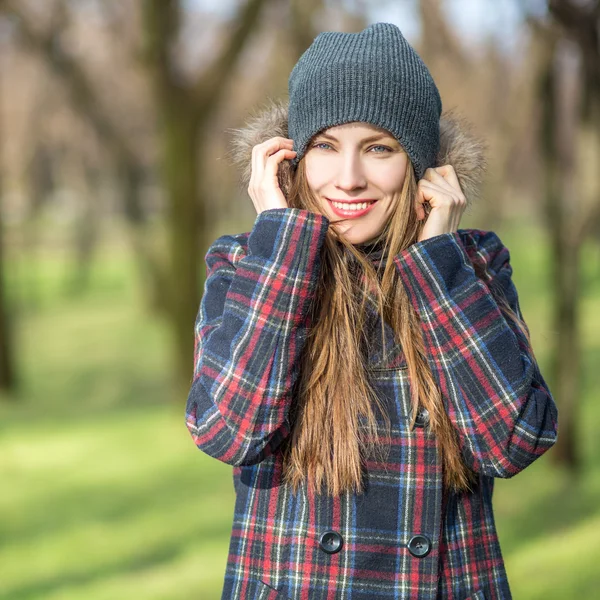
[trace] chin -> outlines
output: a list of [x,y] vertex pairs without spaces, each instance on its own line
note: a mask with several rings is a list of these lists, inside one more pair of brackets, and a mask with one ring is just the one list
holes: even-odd
[[354,245],[358,245],[367,243],[374,240],[378,235],[377,233],[356,231],[350,228],[346,230],[343,229],[339,230],[340,234],[344,236],[348,241]]
[[374,236],[351,236],[347,239],[354,245],[361,245],[366,243],[370,241],[370,239]]

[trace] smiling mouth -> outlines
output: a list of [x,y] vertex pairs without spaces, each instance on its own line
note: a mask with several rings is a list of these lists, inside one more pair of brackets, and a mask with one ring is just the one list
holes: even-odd
[[326,198],[329,202],[337,208],[344,210],[363,209],[377,201],[376,199],[356,200],[346,200],[342,201],[334,199]]
[[369,212],[378,200],[342,202],[326,198],[332,210],[336,215],[344,217],[359,217]]

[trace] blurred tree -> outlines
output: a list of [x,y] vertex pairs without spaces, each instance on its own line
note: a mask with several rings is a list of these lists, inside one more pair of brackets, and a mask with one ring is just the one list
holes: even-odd
[[[418,4],[421,27],[421,34],[417,47],[432,73],[440,90],[445,110],[465,117],[479,137],[485,140],[488,159],[481,194],[481,202],[476,202],[465,216],[489,229],[498,229],[509,217],[522,219],[528,209],[535,220],[539,212],[536,202],[538,182],[532,174],[536,172],[537,156],[530,150],[535,134],[531,113],[533,109],[534,91],[532,72],[536,72],[536,54],[528,51],[514,55],[499,46],[498,40],[490,35],[482,40],[476,49],[450,22],[446,10],[448,4],[440,0],[419,0]],[[531,206],[527,206],[527,198],[532,198]],[[521,31],[514,31],[517,37]]]
[[581,387],[581,347],[578,316],[581,293],[580,259],[582,245],[591,234],[600,232],[600,177],[596,166],[600,163],[600,2],[596,0],[576,3],[569,0],[549,0],[548,5],[551,20],[529,17],[529,24],[545,49],[545,57],[539,75],[539,101],[542,107],[542,118],[540,130],[540,146],[543,159],[547,220],[553,253],[553,282],[555,290],[554,328],[557,332],[557,344],[553,359],[554,389],[560,409],[560,432],[556,446],[552,452],[555,460],[575,470],[581,465],[577,444]]
[[290,12],[289,25],[289,33],[294,53],[298,57],[309,47],[316,35],[321,31],[315,22],[318,15],[322,13],[324,6],[323,0],[290,0],[289,7]]
[[[100,97],[91,73],[65,49],[62,37],[68,25],[71,5],[67,0],[57,0],[53,5],[51,23],[41,27],[26,6],[16,0],[2,0],[0,7],[15,17],[16,28],[23,42],[43,59],[67,86],[73,105],[93,127],[98,137],[110,151],[122,184],[125,212],[134,230],[134,245],[141,269],[154,284],[153,288],[158,306],[163,308],[172,327],[175,343],[176,381],[182,388],[190,387],[190,357],[193,353],[193,337],[191,330],[198,308],[201,292],[200,286],[201,248],[209,234],[205,204],[210,205],[211,193],[204,181],[201,139],[212,123],[237,62],[259,21],[259,16],[267,0],[249,0],[242,2],[239,12],[227,26],[225,40],[201,73],[192,80],[183,73],[176,50],[181,34],[181,23],[184,2],[179,0],[140,0],[142,37],[144,41],[143,60],[152,84],[154,107],[159,119],[158,143],[168,214],[169,257],[165,265],[152,249],[152,241],[143,227],[145,218],[140,195],[145,178],[145,166],[133,141],[123,124],[115,125],[115,117]],[[115,10],[104,7],[108,15],[114,18]]]
[[[9,318],[9,308],[5,285],[4,261],[3,224],[3,213],[0,205],[0,390],[4,392],[15,392],[16,382],[14,363],[14,349],[11,322]],[[0,200],[2,196],[0,192]]]
[[[3,196],[2,191],[2,177],[3,173],[0,173],[0,391],[7,392],[14,392],[16,385],[14,339],[11,323],[9,316],[9,308],[6,290],[4,240],[4,229],[2,200]],[[2,73],[0,73],[0,83],[4,78]],[[1,126],[4,124],[0,123],[0,132],[2,131]]]
[[472,67],[470,58],[463,47],[458,34],[448,23],[443,8],[443,0],[419,0],[419,13],[422,27],[419,46],[419,53],[427,64],[441,61],[452,65],[455,81],[463,81]]
[[63,169],[70,171],[66,177],[76,191],[79,209],[76,215],[76,224],[73,229],[74,245],[74,263],[67,276],[64,287],[69,295],[79,294],[88,288],[90,277],[90,267],[100,234],[99,227],[101,220],[100,204],[97,200],[98,194],[93,192],[101,187],[101,174],[95,166],[88,163],[83,155],[71,151],[61,162]]
[[[506,77],[504,64],[498,55],[498,51],[492,44],[488,44],[488,53],[482,53],[475,56],[469,53],[457,31],[449,24],[442,0],[419,0],[418,4],[421,29],[418,50],[434,76],[442,97],[443,110],[454,112],[453,104],[459,106],[458,114],[468,111],[470,124],[477,126],[485,124],[485,130],[482,137],[493,142],[494,160],[485,181],[485,201],[477,207],[479,216],[489,229],[496,227],[501,217],[501,203],[497,201],[502,189],[497,183],[505,176],[501,169],[505,160],[503,154],[507,149],[504,143],[508,137],[499,131],[503,111],[494,114],[494,120],[486,118],[483,113],[489,112],[492,105],[500,103],[485,79],[489,76],[496,83]],[[502,109],[507,104],[505,96],[502,101]]]
[[15,391],[16,381],[14,363],[14,352],[12,331],[6,292],[4,266],[5,262],[4,251],[3,231],[4,227],[3,220],[3,212],[1,203],[2,195],[1,190],[2,180],[0,176],[0,390],[4,392],[11,392]]
[[53,3],[49,22],[42,28],[36,21],[36,14],[27,11],[27,7],[15,0],[1,0],[0,9],[12,17],[16,32],[22,44],[41,58],[68,91],[71,103],[75,109],[92,128],[112,158],[121,187],[125,215],[131,227],[132,241],[140,272],[147,287],[151,289],[155,304],[160,305],[160,291],[167,286],[159,262],[152,250],[152,241],[148,238],[144,223],[145,217],[139,192],[144,178],[144,165],[128,132],[116,124],[114,117],[101,100],[92,81],[93,77],[79,61],[65,49],[61,39],[70,24],[69,2],[62,0]]
[[190,386],[190,358],[193,353],[193,337],[190,333],[198,308],[200,297],[200,248],[210,233],[210,205],[211,191],[203,187],[202,157],[199,137],[211,126],[211,120],[219,108],[222,97],[241,53],[258,23],[258,19],[266,0],[247,0],[228,28],[230,33],[222,49],[195,80],[189,83],[182,77],[174,60],[173,49],[180,31],[182,12],[181,2],[177,0],[143,0],[146,63],[152,78],[161,128],[162,169],[169,202],[170,238],[170,254],[169,285],[164,291],[168,294],[167,303],[177,345],[176,357],[180,384],[186,388]]

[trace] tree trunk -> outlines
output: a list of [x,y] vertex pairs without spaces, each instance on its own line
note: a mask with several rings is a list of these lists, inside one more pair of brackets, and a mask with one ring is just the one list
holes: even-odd
[[210,217],[210,197],[207,198],[206,216],[201,210],[200,195],[202,184],[200,177],[200,135],[208,126],[219,107],[220,96],[225,92],[227,79],[232,76],[237,61],[251,34],[255,30],[265,0],[248,0],[242,4],[236,19],[232,23],[231,32],[224,48],[193,85],[186,84],[176,75],[177,69],[173,63],[171,50],[179,30],[181,18],[181,3],[176,0],[147,0],[144,4],[144,23],[146,43],[146,59],[153,81],[157,109],[161,130],[162,170],[169,207],[170,267],[168,276],[167,302],[175,343],[175,389],[177,398],[188,392],[193,376],[194,325],[201,297],[199,237],[206,238],[205,216]]
[[546,73],[539,101],[543,103],[542,150],[546,189],[546,211],[551,238],[554,299],[553,330],[557,332],[557,344],[553,357],[553,388],[559,407],[559,436],[552,454],[556,462],[561,463],[575,471],[580,464],[576,443],[581,374],[580,343],[578,328],[579,277],[579,253],[582,241],[576,233],[575,214],[580,208],[576,177],[576,140],[581,88],[580,71],[566,60],[573,47],[565,45],[565,41],[549,40],[550,48],[547,56]]
[[579,469],[580,463],[577,445],[578,436],[577,427],[579,416],[579,401],[581,393],[581,351],[578,325],[579,275],[578,271],[579,259],[579,243],[562,239],[560,231],[554,231],[552,238],[552,254],[554,261],[554,293],[556,301],[553,319],[554,329],[558,334],[558,344],[554,357],[554,371],[556,378],[555,392],[560,411],[559,434],[553,453],[556,462],[564,464],[574,470]]
[[193,331],[200,298],[198,236],[200,223],[198,166],[199,162],[199,147],[197,141],[198,124],[192,107],[186,110],[186,99],[172,100],[162,105],[163,165],[166,191],[169,198],[170,270],[170,285],[167,291],[167,300],[175,336],[176,386],[189,389],[193,373]]
[[0,205],[0,391],[5,392],[11,392],[15,391],[16,385],[16,380],[14,364],[14,349],[11,322],[9,318],[9,310],[6,292],[4,268],[5,260],[3,242],[3,230],[2,211]]

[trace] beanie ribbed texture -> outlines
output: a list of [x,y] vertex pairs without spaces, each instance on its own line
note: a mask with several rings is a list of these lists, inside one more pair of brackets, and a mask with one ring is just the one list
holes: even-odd
[[296,63],[289,77],[288,133],[294,144],[297,155],[291,162],[294,167],[304,155],[309,141],[318,132],[330,127],[356,121],[369,123],[386,129],[400,142],[413,163],[417,179],[421,179],[426,169],[435,165],[439,144],[439,122],[442,106],[438,89],[427,67],[396,26],[388,23],[376,23],[358,33],[324,32],[318,35]]

